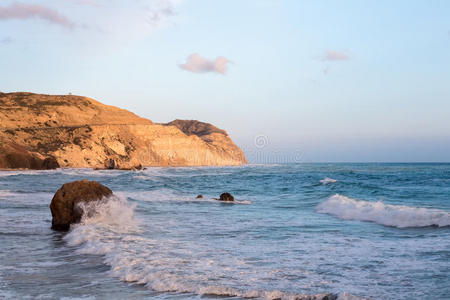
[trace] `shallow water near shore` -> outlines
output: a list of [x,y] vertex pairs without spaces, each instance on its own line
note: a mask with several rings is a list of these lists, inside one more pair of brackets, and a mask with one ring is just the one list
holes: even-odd
[[[288,165],[254,165],[225,168],[151,168],[141,171],[95,171],[87,169],[70,169],[47,171],[0,171],[0,298],[82,299],[138,299],[152,297],[159,299],[235,298],[294,299],[298,296],[333,292],[343,299],[445,299],[450,293],[450,164],[292,164]],[[52,232],[49,205],[55,191],[64,183],[82,179],[96,180],[112,189],[116,195],[109,201],[96,207],[98,213],[75,225],[69,233]],[[241,204],[222,203],[211,199],[223,192],[231,192]],[[196,199],[197,194],[203,194],[205,199]]]

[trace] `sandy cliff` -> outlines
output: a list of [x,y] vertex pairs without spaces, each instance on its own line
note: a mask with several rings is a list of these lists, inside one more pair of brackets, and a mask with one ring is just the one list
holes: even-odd
[[119,108],[108,106],[89,98],[77,96],[56,96],[25,93],[0,93],[0,168],[20,168],[43,169],[56,167],[87,167],[100,168],[109,167],[132,168],[140,165],[145,166],[210,166],[241,165],[247,162],[243,152],[232,141],[226,132],[209,124],[196,121],[176,120],[166,124],[156,124],[151,121]]

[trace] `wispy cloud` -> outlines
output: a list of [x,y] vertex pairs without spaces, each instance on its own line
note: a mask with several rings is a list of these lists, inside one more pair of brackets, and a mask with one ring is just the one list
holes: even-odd
[[93,0],[70,0],[76,4],[84,5],[97,6],[99,5],[97,1]]
[[222,74],[226,74],[227,70],[227,65],[231,62],[226,58],[221,56],[216,58],[215,60],[209,60],[200,56],[197,52],[187,57],[185,64],[179,64],[179,67],[184,70],[196,73],[202,73],[213,72]]
[[83,9],[87,13],[80,17],[78,24],[84,24],[83,28],[90,29],[94,32],[99,32],[118,41],[143,38],[156,31],[176,23],[178,15],[178,9],[182,2],[181,0],[137,0],[127,1],[123,0],[119,1],[103,0],[69,0],[75,4],[85,4]]
[[6,37],[2,39],[0,39],[0,44],[5,45],[9,44],[13,42],[13,39],[10,37]]
[[154,26],[158,26],[167,21],[169,18],[177,15],[175,8],[175,4],[172,1],[168,0],[164,0],[166,1],[161,1],[155,5],[150,7],[146,6],[145,8],[147,12],[147,16],[146,20],[149,25]]
[[347,52],[340,51],[334,50],[327,50],[324,54],[322,58],[323,61],[347,61],[351,58],[349,53]]
[[73,29],[76,25],[66,17],[55,10],[45,6],[34,4],[27,4],[18,2],[14,2],[8,6],[0,7],[0,20],[17,19],[34,19],[36,18],[45,20],[54,24],[59,25],[66,28]]

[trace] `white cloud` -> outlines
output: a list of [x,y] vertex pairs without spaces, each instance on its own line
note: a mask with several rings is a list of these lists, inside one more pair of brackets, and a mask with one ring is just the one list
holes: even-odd
[[202,73],[213,72],[222,74],[226,74],[227,70],[227,65],[231,62],[226,58],[221,56],[216,58],[215,60],[209,60],[200,56],[197,52],[187,57],[185,64],[179,64],[179,67],[187,71],[198,73]]
[[84,5],[97,6],[99,5],[97,1],[93,0],[70,0],[77,4]]

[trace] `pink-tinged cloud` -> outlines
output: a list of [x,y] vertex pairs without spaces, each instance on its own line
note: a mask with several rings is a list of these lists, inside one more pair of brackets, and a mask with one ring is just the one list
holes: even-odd
[[227,58],[223,57],[218,57],[214,60],[209,60],[200,56],[197,52],[187,57],[185,64],[179,64],[179,67],[187,71],[197,73],[201,73],[214,72],[222,74],[226,74],[227,70],[227,66],[230,62]]
[[15,2],[10,5],[4,7],[0,7],[0,20],[17,19],[28,19],[39,18],[58,25],[71,29],[75,28],[75,24],[71,22],[68,18],[61,14],[57,11],[52,9],[45,6],[33,4],[27,4]]
[[345,61],[350,60],[350,56],[348,53],[339,51],[331,50],[327,50],[323,56],[323,59],[321,60],[328,61]]

